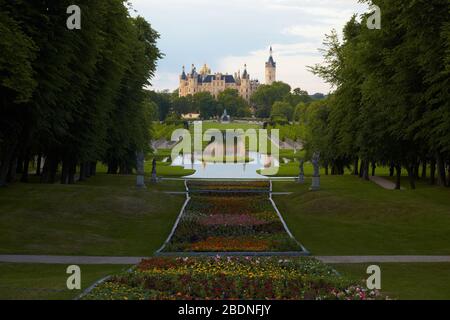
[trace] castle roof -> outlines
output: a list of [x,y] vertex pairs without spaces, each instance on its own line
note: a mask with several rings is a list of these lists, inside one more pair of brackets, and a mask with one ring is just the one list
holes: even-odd
[[181,77],[182,80],[187,80],[187,76],[185,72],[185,68],[183,65],[183,69]]
[[273,58],[273,50],[271,46],[270,48],[270,56],[268,62],[267,61],[266,66],[276,67],[276,63]]
[[[198,79],[198,82],[201,83],[212,83],[213,80],[216,79],[216,75],[208,75],[202,76],[200,75]],[[219,80],[224,80],[226,84],[227,83],[235,83],[236,81],[233,75],[221,75],[221,79]]]

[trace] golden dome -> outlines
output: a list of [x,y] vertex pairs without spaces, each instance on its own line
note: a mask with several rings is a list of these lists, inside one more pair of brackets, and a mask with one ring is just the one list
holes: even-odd
[[200,74],[202,75],[206,75],[211,74],[211,69],[206,65],[208,64],[204,64],[201,70],[200,69]]

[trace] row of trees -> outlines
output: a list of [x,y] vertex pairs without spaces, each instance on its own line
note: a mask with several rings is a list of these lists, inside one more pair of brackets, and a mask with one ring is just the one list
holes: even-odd
[[[255,107],[257,117],[262,118],[283,119],[286,121],[293,121],[296,107],[301,103],[307,104],[314,100],[307,92],[299,88],[292,90],[290,86],[283,82],[275,82],[271,85],[262,85],[255,91],[251,97],[251,102]],[[323,98],[323,95],[314,96],[314,97]]]
[[207,119],[220,117],[225,109],[233,117],[243,118],[252,116],[250,105],[254,106],[256,117],[266,119],[270,118],[281,121],[294,121],[297,106],[302,103],[307,104],[314,100],[323,99],[325,95],[319,94],[310,97],[307,92],[298,88],[291,91],[291,87],[287,84],[282,82],[276,82],[271,85],[262,85],[254,92],[250,100],[250,104],[240,96],[238,91],[234,89],[227,89],[219,94],[216,100],[209,92],[202,92],[184,97],[179,97],[178,90],[171,92],[167,91],[163,92],[152,92],[150,99],[157,105],[158,109],[159,119],[162,121],[179,117],[184,114],[193,113],[200,113],[203,119]]
[[246,100],[241,97],[240,96],[238,91],[233,89],[227,89],[221,93],[220,92],[216,100],[209,92],[202,92],[184,97],[179,97],[178,90],[172,93],[167,91],[163,92],[151,92],[151,100],[158,106],[159,119],[162,121],[169,119],[179,118],[181,115],[191,113],[200,113],[203,119],[208,119],[222,116],[224,110],[226,109],[229,115],[233,117],[249,117],[251,114],[249,105]]
[[69,16],[66,12],[72,2],[67,0],[49,1],[0,1],[0,185],[15,181],[17,173],[22,173],[21,180],[27,182],[30,163],[36,162],[37,172],[43,183],[52,183],[58,180],[57,172],[61,172],[60,183],[74,183],[77,169],[81,180],[95,173],[97,160],[108,164],[110,173],[129,173],[136,164],[136,151],[148,149],[152,106],[148,102],[143,87],[153,75],[157,61],[161,56],[156,44],[158,35],[142,17],[132,18],[124,0],[80,0],[76,3],[81,9],[81,30],[69,30],[66,25]]
[[450,158],[450,4],[448,0],[409,0],[403,1],[375,0],[363,2],[380,6],[382,14],[382,30],[373,30],[366,27],[367,15],[362,17],[362,21],[354,17],[346,24],[341,42],[335,32],[326,37],[325,63],[311,69],[334,86],[336,90],[326,103],[320,103],[302,114],[309,131],[306,140],[308,149],[321,151],[324,164],[331,167],[333,173],[342,174],[345,167],[354,167],[354,173],[367,179],[377,165],[391,166],[391,175],[397,175],[397,188],[400,188],[402,168],[407,170],[411,186],[415,188],[416,178],[430,176],[432,184],[449,185],[446,173]]

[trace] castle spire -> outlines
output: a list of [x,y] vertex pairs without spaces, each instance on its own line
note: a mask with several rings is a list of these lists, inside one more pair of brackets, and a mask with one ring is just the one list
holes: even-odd
[[181,78],[182,80],[186,80],[187,78],[185,71],[185,66],[183,65],[182,69],[182,73]]
[[274,61],[273,54],[273,49],[271,45],[270,47],[270,55],[268,60],[265,65],[266,80],[266,84],[269,85],[274,84],[272,83],[276,81],[276,62]]

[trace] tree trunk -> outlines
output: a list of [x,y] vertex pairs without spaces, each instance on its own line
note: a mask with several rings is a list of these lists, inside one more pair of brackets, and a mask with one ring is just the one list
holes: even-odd
[[401,181],[402,169],[401,165],[398,164],[395,166],[396,170],[396,190],[401,190]]
[[92,176],[96,176],[97,172],[97,162],[91,162],[90,164],[91,170],[91,174]]
[[359,174],[359,159],[357,159],[359,158],[355,159],[354,166],[354,170],[353,175],[358,176]]
[[27,154],[24,159],[23,164],[23,169],[22,176],[20,181],[24,183],[26,183],[28,182],[29,172],[30,158],[29,154]]
[[447,186],[450,187],[450,164],[448,167],[448,173]]
[[390,177],[394,177],[395,171],[395,164],[396,163],[392,162],[390,164]]
[[1,159],[0,172],[0,187],[2,186],[6,186],[7,184],[8,173],[11,165],[11,162],[14,156],[15,149],[16,149],[15,145],[13,145],[8,148],[5,149]]
[[69,169],[69,164],[67,159],[64,159],[62,162],[61,176],[60,181],[61,184],[66,184],[68,183]]
[[417,161],[414,166],[413,169],[414,167],[414,174],[415,180],[419,180],[420,178],[419,172],[420,166],[420,162]]
[[15,183],[17,180],[16,176],[17,172],[18,160],[19,159],[15,158],[10,162],[10,167],[8,171],[7,180],[8,183]]
[[43,171],[41,177],[41,183],[45,183],[52,184],[56,182],[56,175],[58,167],[58,162],[57,158],[58,157],[53,154],[49,155],[47,155],[44,165]]
[[86,179],[86,166],[84,162],[80,163],[80,172],[79,181],[85,181]]
[[437,159],[437,165],[438,177],[437,181],[438,185],[443,186],[447,186],[446,180],[446,176],[445,165],[442,155],[439,153],[438,152]]
[[375,177],[376,173],[376,167],[377,169],[376,162],[372,162],[372,177]]
[[118,170],[118,165],[116,161],[112,161],[108,163],[108,174],[115,174],[113,175],[117,174]]
[[430,162],[430,183],[431,185],[435,185],[436,183],[436,160],[434,159],[433,158]]
[[359,177],[362,178],[363,178],[364,174],[364,160],[361,160],[360,162]]
[[16,174],[21,174],[19,175],[23,174],[24,168],[24,158],[20,157],[21,158],[18,158],[16,169]]
[[42,155],[40,153],[37,157],[36,172],[36,176],[41,176],[42,159]]
[[421,178],[424,180],[428,179],[427,178],[427,161],[425,160],[423,160],[422,165],[422,173]]
[[409,165],[407,168],[408,175],[411,189],[414,190],[416,189],[416,185],[415,180],[416,176],[415,175],[415,165]]
[[75,179],[76,169],[77,165],[75,161],[71,160],[69,165],[68,180],[68,184],[72,185],[75,184]]

